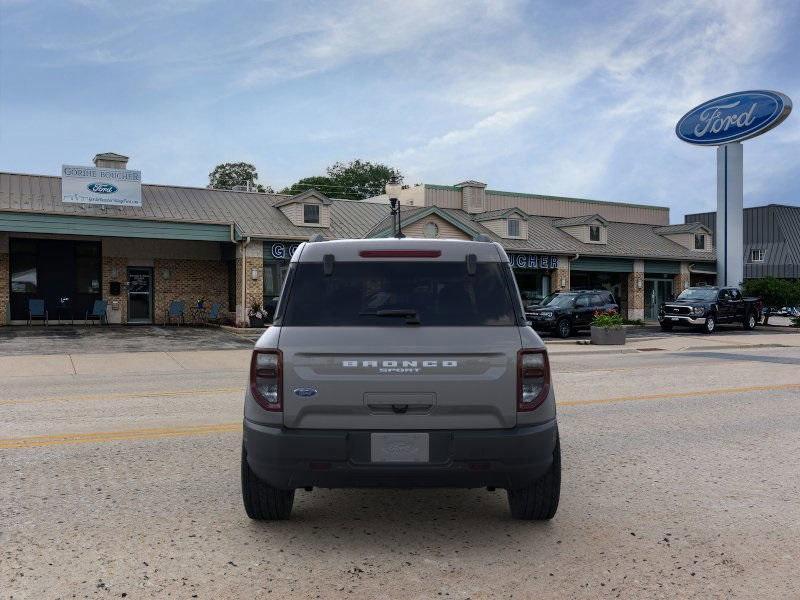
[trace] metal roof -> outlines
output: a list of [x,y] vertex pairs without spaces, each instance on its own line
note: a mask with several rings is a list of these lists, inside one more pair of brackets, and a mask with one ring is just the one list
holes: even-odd
[[519,214],[523,219],[527,220],[528,216],[522,209],[514,207],[505,209],[497,209],[476,214],[472,217],[476,221],[482,221],[505,218],[512,214]]
[[607,219],[598,214],[591,214],[589,215],[585,215],[568,218],[562,218],[554,220],[554,225],[557,227],[565,227],[590,224],[596,221],[599,221],[604,224],[608,223]]
[[[753,278],[770,276],[782,278],[800,278],[800,206],[776,204],[743,208],[743,232],[744,274],[745,278]],[[713,231],[716,225],[716,212],[686,214],[685,222],[698,221]],[[752,250],[764,250],[764,261],[752,262],[751,257]]]
[[[331,224],[329,228],[295,226],[275,204],[292,197],[286,195],[162,185],[142,185],[143,207],[122,207],[70,204],[61,202],[61,177],[5,173],[0,173],[0,211],[23,213],[70,215],[183,223],[208,223],[234,225],[242,236],[276,240],[306,240],[316,233],[330,239],[362,238],[376,236],[391,225],[388,204],[331,199]],[[528,238],[523,240],[501,238],[464,210],[435,207],[401,207],[403,222],[407,223],[433,210],[469,234],[481,233],[500,243],[509,251],[699,261],[714,261],[713,253],[690,250],[658,234],[652,225],[607,221],[608,244],[585,244],[559,229],[556,224],[565,221],[559,218],[528,215]],[[793,244],[800,253],[800,236]],[[796,236],[800,223],[799,215],[794,231]],[[520,209],[509,209],[501,212],[517,211],[526,214]],[[581,219],[597,217],[589,214]]]
[[[306,240],[312,235],[321,232],[319,227],[296,227],[274,204],[292,197],[285,195],[176,186],[142,184],[142,207],[119,207],[63,203],[61,196],[61,177],[52,176],[0,173],[0,211],[5,211],[138,219],[176,222],[234,224],[243,236],[271,239]],[[337,238],[360,237],[389,212],[388,205],[336,199],[331,206],[331,226],[322,232],[326,237]]]
[[667,226],[657,227],[656,232],[662,235],[669,234],[693,233],[699,230],[702,230],[707,233],[712,233],[706,226],[699,222],[688,222],[690,223],[676,224]]
[[[401,207],[402,222],[405,226],[428,215],[432,208],[452,222],[459,223],[468,235],[476,231],[500,243],[507,251],[556,254],[573,254],[670,260],[715,261],[714,253],[691,250],[655,232],[656,227],[652,225],[606,221],[607,244],[584,244],[555,225],[564,219],[532,215],[528,215],[528,238],[523,240],[502,238],[463,210],[437,207]],[[385,232],[391,225],[391,217],[387,216],[363,236],[368,237]]]

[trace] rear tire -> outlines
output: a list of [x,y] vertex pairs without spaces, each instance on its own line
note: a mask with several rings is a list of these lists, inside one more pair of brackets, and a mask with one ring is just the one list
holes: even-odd
[[751,330],[755,329],[757,322],[756,314],[752,311],[748,313],[743,322],[743,328],[746,330]]
[[291,513],[295,494],[295,490],[283,490],[275,488],[260,480],[249,467],[246,453],[243,446],[241,460],[241,477],[243,502],[248,517],[255,520],[283,520],[288,519]]
[[572,333],[572,328],[570,324],[568,319],[564,318],[557,322],[555,331],[557,336],[563,339],[569,338]]
[[557,440],[553,455],[553,461],[546,473],[527,487],[515,490],[507,490],[508,499],[510,511],[513,518],[523,520],[548,520],[553,518],[557,511],[560,496],[561,466],[560,441]]

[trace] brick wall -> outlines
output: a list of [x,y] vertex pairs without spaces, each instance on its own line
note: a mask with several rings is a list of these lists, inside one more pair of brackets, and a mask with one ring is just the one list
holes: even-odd
[[566,257],[560,257],[557,269],[551,271],[551,292],[558,290],[567,291],[571,289],[569,259]]
[[673,293],[676,297],[679,294],[691,285],[691,276],[688,263],[682,262],[680,265],[680,273],[673,278]]
[[[102,294],[102,298],[108,302],[107,314],[110,323],[114,323],[118,324],[127,322],[127,268],[128,258],[103,256],[102,261],[102,281],[103,285]],[[110,281],[116,281],[121,283],[120,296],[111,296],[109,292]],[[114,302],[119,306],[118,310],[114,310]]]
[[0,253],[0,326],[8,324],[10,309],[10,290],[9,285],[10,275],[9,271],[10,267],[9,253]]
[[[236,323],[243,326],[248,326],[248,318],[247,313],[254,303],[263,304],[263,272],[264,268],[263,255],[263,242],[252,241],[246,248],[241,244],[237,245],[235,274],[236,278]],[[252,273],[255,269],[257,277],[253,280]],[[242,288],[244,284],[244,305]]]
[[[187,323],[191,318],[190,307],[194,306],[199,298],[204,298],[207,307],[214,303],[220,303],[223,310],[227,307],[227,284],[228,277],[225,262],[219,261],[188,259],[154,259],[154,276],[153,280],[154,294],[154,310],[153,319],[156,324],[165,323],[165,312],[172,300],[181,300],[185,302]],[[164,278],[164,271],[168,271],[168,278]]]
[[634,261],[634,271],[628,275],[627,288],[628,288],[627,307],[627,318],[632,320],[637,319],[644,319],[644,265],[643,261],[638,259]]

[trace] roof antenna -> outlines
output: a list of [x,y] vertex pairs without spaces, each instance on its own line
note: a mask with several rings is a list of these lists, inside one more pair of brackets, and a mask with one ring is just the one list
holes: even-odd
[[[402,233],[401,224],[401,218],[398,198],[390,197],[389,201],[390,203],[394,237],[399,238],[405,238],[406,236]],[[388,183],[393,186],[396,186],[398,182],[396,176],[392,175]]]

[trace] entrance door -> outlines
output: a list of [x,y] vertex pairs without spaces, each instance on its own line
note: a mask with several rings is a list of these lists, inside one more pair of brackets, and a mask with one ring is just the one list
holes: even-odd
[[148,324],[152,322],[152,285],[153,273],[152,268],[142,268],[128,268],[128,323]]
[[673,281],[670,279],[645,279],[644,293],[645,307],[645,320],[658,320],[658,312],[661,304],[669,300],[673,294]]

